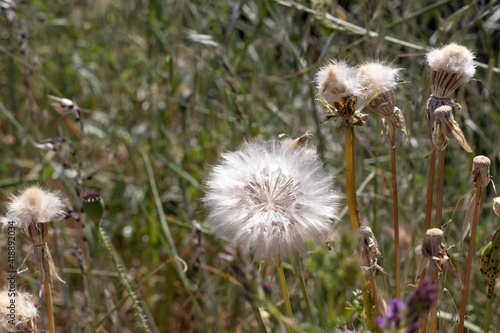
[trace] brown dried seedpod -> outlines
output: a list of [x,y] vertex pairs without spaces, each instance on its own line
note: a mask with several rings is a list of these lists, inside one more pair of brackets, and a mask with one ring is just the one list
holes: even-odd
[[434,130],[432,133],[432,140],[433,146],[437,148],[438,151],[443,151],[447,147],[448,143],[448,135],[451,134],[457,140],[464,150],[470,153],[472,149],[466,139],[458,124],[455,120],[452,113],[452,106],[444,105],[437,108],[434,112],[435,121],[434,122]]
[[370,227],[364,226],[357,229],[357,250],[362,262],[362,269],[367,272],[367,275],[370,280],[373,280],[377,269],[386,274],[385,270],[377,264],[377,259],[380,254],[377,241]]
[[489,158],[483,155],[477,155],[473,160],[472,178],[473,178],[475,184],[479,180],[481,187],[485,187],[489,184],[490,180],[490,168],[491,162]]
[[455,270],[450,260],[448,252],[449,248],[448,248],[442,243],[443,239],[443,231],[438,228],[427,229],[422,244],[422,255],[428,259],[430,266],[432,270],[436,275],[434,282],[438,281],[442,274],[446,266],[447,261],[453,270]]

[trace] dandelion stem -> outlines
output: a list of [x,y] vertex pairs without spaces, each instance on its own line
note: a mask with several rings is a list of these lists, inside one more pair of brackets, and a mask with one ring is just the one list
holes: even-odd
[[[485,320],[484,333],[488,333],[489,331],[490,324],[491,320],[491,314],[493,297],[489,298],[488,298],[486,306],[486,313]],[[494,284],[494,279],[493,282]]]
[[445,149],[439,152],[438,167],[437,191],[436,204],[436,228],[441,228],[442,222],[443,195],[444,174],[445,158]]
[[110,258],[118,274],[119,279],[122,285],[127,292],[132,302],[135,314],[138,320],[141,327],[142,331],[146,333],[150,332],[141,308],[138,301],[136,296],[131,287],[126,277],[122,267],[119,263],[117,259],[118,255],[115,250],[110,243],[104,231],[101,226],[101,223],[96,223],[96,227],[98,234],[99,240],[102,244],[107,254]]
[[295,260],[296,260],[295,264],[298,277],[303,295],[306,305],[307,310],[311,323],[314,324],[314,319],[311,308],[310,303],[309,297],[308,295],[306,286],[302,271],[300,260],[299,256],[296,256]]
[[260,329],[261,333],[267,333],[267,330],[265,326],[259,309],[256,305],[252,304],[251,303],[251,307],[254,314],[256,320]]
[[[436,302],[436,303],[432,305],[430,312],[430,323],[429,332],[432,333],[436,333],[437,331],[437,318],[438,302]],[[432,283],[438,283],[440,282],[435,280],[438,278],[436,273],[431,269],[429,271],[429,275]]]
[[428,179],[427,198],[426,207],[425,230],[426,230],[430,229],[431,225],[432,208],[433,194],[434,181],[435,167],[436,152],[434,148],[430,156],[430,163]]
[[51,333],[55,333],[55,326],[53,308],[52,294],[51,287],[49,280],[46,277],[44,280],[45,293],[46,299],[47,315],[49,322],[49,332]]
[[465,313],[466,308],[469,289],[470,274],[471,268],[472,258],[474,255],[474,249],[477,227],[479,214],[480,204],[482,189],[482,183],[479,179],[476,183],[476,196],[474,206],[474,212],[473,219],[471,225],[471,231],[467,261],[465,275],[464,284],[460,309],[459,320],[459,328],[458,332],[461,333],[464,331],[464,327]]
[[[354,140],[354,128],[351,126],[345,126],[345,133],[346,157],[346,176],[347,182],[346,187],[349,212],[351,223],[355,234],[360,225],[357,199],[356,194],[355,167]],[[371,310],[371,306],[368,297],[365,278],[363,275],[361,281],[361,286],[364,304],[367,316],[369,329],[374,329],[376,326]]]
[[[276,257],[276,264],[279,276],[281,286],[283,294],[285,304],[287,315],[289,318],[293,319],[293,313],[291,307],[289,296],[288,292],[284,273],[282,264],[279,253]],[[293,333],[294,331],[291,327],[289,332]]]
[[348,202],[349,212],[351,222],[354,232],[356,232],[360,225],[359,220],[359,216],[357,199],[356,194],[355,167],[354,142],[354,130],[352,126],[346,126],[345,131],[346,159],[347,198]]
[[393,197],[393,203],[394,225],[394,232],[395,250],[396,284],[396,298],[400,298],[400,258],[399,235],[399,225],[398,218],[399,214],[398,203],[398,191],[397,187],[396,166],[396,159],[395,146],[391,150],[391,159],[392,181],[392,185],[393,189],[392,193]]

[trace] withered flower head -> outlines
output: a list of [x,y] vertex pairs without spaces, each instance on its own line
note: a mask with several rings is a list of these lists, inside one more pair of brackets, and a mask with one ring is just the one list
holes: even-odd
[[448,139],[449,133],[457,140],[464,150],[470,153],[472,149],[466,139],[458,124],[455,120],[452,113],[452,108],[447,105],[443,105],[436,109],[434,113],[435,117],[435,122],[434,131],[432,134],[432,140],[433,144],[439,151],[443,151],[447,147],[448,143]]
[[483,155],[477,155],[473,160],[472,177],[475,183],[479,180],[482,187],[486,187],[490,181],[490,168],[491,162],[489,158]]
[[442,243],[444,234],[442,230],[438,228],[427,229],[422,244],[422,255],[428,259],[432,270],[436,275],[435,283],[440,278],[446,266],[446,263],[449,262],[450,266],[454,269],[449,257],[448,252],[448,248]]
[[378,257],[380,254],[377,241],[370,227],[366,226],[363,226],[357,229],[357,250],[362,262],[362,268],[366,273],[369,279],[373,280],[377,269],[385,274],[385,270],[377,264]]

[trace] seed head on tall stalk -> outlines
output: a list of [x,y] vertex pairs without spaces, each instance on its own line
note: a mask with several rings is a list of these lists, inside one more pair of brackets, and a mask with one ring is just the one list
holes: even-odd
[[64,214],[64,206],[59,193],[47,191],[36,185],[28,187],[17,196],[12,196],[11,201],[8,203],[6,216],[0,220],[4,226],[14,226],[23,237],[28,244],[32,245],[31,251],[34,255],[34,262],[39,272],[43,287],[40,291],[40,296],[45,290],[47,313],[50,333],[55,333],[55,324],[53,311],[52,294],[52,283],[54,278],[63,283],[58,275],[47,243],[49,239],[49,222],[53,221]]
[[[355,167],[354,141],[355,137],[354,132],[354,127],[365,125],[366,114],[361,113],[361,108],[357,108],[358,97],[362,88],[359,81],[359,76],[356,69],[350,66],[345,61],[337,61],[331,60],[329,65],[322,67],[316,75],[315,80],[316,85],[319,92],[318,100],[322,102],[328,110],[327,114],[323,122],[333,119],[339,122],[340,130],[345,133],[346,158],[346,189],[348,202],[349,214],[354,234],[360,226],[358,205],[356,194]],[[365,277],[362,276],[361,283],[361,287],[363,294],[364,305],[366,310],[369,328],[372,329],[376,328],[375,318],[372,313],[367,291]]]
[[309,250],[306,238],[317,244],[324,241],[332,226],[332,219],[337,219],[339,195],[333,190],[332,178],[323,168],[315,149],[306,146],[307,134],[295,140],[274,140],[260,143],[254,142],[245,142],[239,150],[222,154],[221,163],[213,168],[208,177],[206,194],[204,202],[209,212],[207,222],[218,237],[230,240],[235,247],[240,247],[251,254],[254,260],[264,260],[275,259],[283,294],[288,317],[294,318],[288,294],[282,263],[282,259],[293,259]]
[[383,142],[390,144],[391,154],[392,186],[394,225],[395,258],[396,276],[396,298],[400,298],[400,277],[399,222],[398,195],[397,187],[395,143],[396,131],[399,128],[406,136],[406,128],[404,118],[400,110],[396,105],[396,99],[393,90],[397,84],[398,73],[398,69],[379,63],[373,62],[360,66],[359,71],[360,81],[363,88],[362,95],[365,100],[372,100],[366,105],[370,110],[382,116],[382,132]]
[[459,326],[458,333],[463,333],[464,329],[465,314],[468,296],[472,258],[474,255],[474,248],[481,201],[482,188],[486,187],[490,182],[490,168],[491,162],[489,158],[482,155],[478,155],[473,160],[472,176],[476,189],[473,218],[471,224],[471,232],[465,273],[459,317]]
[[[470,153],[472,149],[465,139],[453,117],[451,112],[451,108],[455,107],[460,111],[462,106],[455,100],[450,97],[457,88],[462,84],[469,81],[475,72],[473,60],[474,56],[466,47],[453,43],[441,47],[427,52],[426,59],[431,69],[430,77],[431,89],[432,93],[427,102],[426,112],[427,116],[428,126],[432,149],[430,161],[430,170],[428,186],[428,199],[427,203],[425,227],[426,230],[430,228],[431,211],[434,175],[436,147],[439,151],[438,174],[436,208],[436,227],[440,229],[442,218],[442,199],[443,191],[445,152],[447,141],[447,135],[442,134],[443,128],[450,128],[454,129],[451,133],[458,141],[464,150]],[[450,110],[445,117],[441,114],[439,118],[436,112],[441,106],[448,106]],[[462,134],[457,136],[458,131]]]

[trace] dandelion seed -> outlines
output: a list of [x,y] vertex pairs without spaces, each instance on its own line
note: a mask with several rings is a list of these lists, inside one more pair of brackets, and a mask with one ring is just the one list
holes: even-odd
[[315,150],[304,145],[294,145],[292,139],[259,143],[246,143],[237,151],[223,154],[221,163],[211,171],[207,183],[207,192],[204,202],[209,211],[207,222],[214,230],[217,237],[229,239],[235,246],[240,246],[251,253],[255,260],[270,259],[279,255],[284,258],[289,258],[307,251],[308,247],[305,240],[309,239],[317,244],[324,240],[331,229],[331,220],[337,218],[339,197],[333,189],[331,176],[324,170]]
[[[9,291],[5,290],[0,292],[0,332],[8,332],[31,333],[36,332],[36,319],[38,315],[37,307],[34,303],[35,297],[29,293],[17,291],[15,298],[10,298]],[[12,304],[10,300],[15,300],[15,318],[10,317],[12,314],[9,307]],[[14,325],[10,324],[15,321]]]

